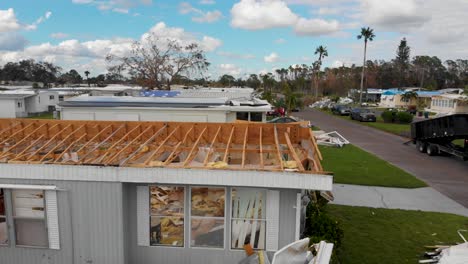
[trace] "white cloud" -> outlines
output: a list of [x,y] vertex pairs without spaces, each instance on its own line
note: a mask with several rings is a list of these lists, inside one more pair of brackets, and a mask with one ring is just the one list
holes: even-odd
[[235,76],[239,76],[241,74],[242,70],[242,69],[233,64],[221,64],[217,66],[221,75],[223,74],[227,74]]
[[339,25],[338,21],[334,20],[327,21],[322,19],[308,19],[300,18],[294,28],[296,34],[301,35],[307,35],[312,36],[325,35],[333,33],[339,31]]
[[23,50],[26,45],[28,42],[23,36],[16,33],[0,33],[0,51],[14,51]]
[[21,28],[21,26],[18,21],[14,12],[13,8],[10,8],[6,10],[0,10],[0,33],[3,32],[8,32],[17,30]]
[[124,8],[114,8],[111,10],[118,13],[127,14],[129,13],[129,10]]
[[340,13],[342,11],[338,8],[322,7],[316,12],[320,15],[335,15]]
[[64,33],[60,32],[58,32],[50,34],[51,37],[55,39],[63,39],[69,37],[69,34]]
[[229,52],[224,51],[221,51],[217,52],[217,55],[225,57],[232,59],[252,59],[256,58],[256,56],[252,54],[240,54]]
[[212,5],[216,3],[214,0],[200,0],[199,3],[203,5]]
[[286,40],[282,38],[278,38],[280,39],[276,39],[275,42],[277,44],[282,44],[286,43]]
[[264,57],[264,61],[267,63],[273,63],[278,61],[279,59],[279,57],[277,53],[274,52],[272,53],[271,54]]
[[196,8],[191,5],[190,3],[186,2],[181,2],[179,5],[179,13],[182,14],[188,14],[193,13],[197,15],[191,18],[193,22],[202,23],[212,23],[217,21],[222,18],[222,14],[220,10],[206,11],[206,12]]
[[150,5],[152,4],[152,0],[72,0],[72,3],[85,5],[86,4],[97,7],[98,9],[103,11],[107,10],[111,10],[111,11],[120,13],[127,14],[129,13],[129,9],[141,5]]
[[215,22],[221,18],[222,17],[222,13],[218,10],[213,10],[215,11],[209,11],[205,13],[201,16],[195,17],[192,18],[192,21],[200,23],[211,23]]
[[395,29],[395,27],[401,30],[405,31],[409,28],[421,27],[425,22],[429,21],[431,17],[430,14],[425,11],[424,6],[427,1],[421,0],[394,0],[390,1],[372,0],[361,0],[361,9],[363,10],[362,17],[364,21],[372,25],[374,25],[389,29]]
[[232,18],[231,22],[231,26],[238,28],[252,30],[266,29],[280,27],[287,27],[295,24],[299,17],[291,11],[285,2],[277,0],[242,0],[231,8],[231,14]]
[[42,23],[46,20],[50,18],[53,12],[47,11],[44,16],[39,17],[36,21],[29,25],[25,25],[24,28],[27,30],[36,30],[38,25]]

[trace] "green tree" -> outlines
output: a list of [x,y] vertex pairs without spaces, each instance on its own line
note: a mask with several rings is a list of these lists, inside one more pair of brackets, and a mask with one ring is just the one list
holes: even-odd
[[406,38],[404,38],[400,41],[400,45],[398,46],[397,53],[395,61],[399,71],[399,77],[398,75],[399,83],[399,87],[403,87],[403,80],[405,79],[407,71],[409,67],[410,52],[410,48],[407,44],[407,42]]
[[220,77],[218,82],[224,87],[230,87],[234,85],[236,80],[232,75],[225,74]]
[[375,35],[373,31],[370,27],[364,28],[365,27],[361,28],[361,33],[357,37],[357,39],[364,39],[364,54],[362,71],[361,75],[360,94],[359,101],[360,105],[362,104],[362,100],[364,83],[365,67],[366,61],[367,45],[368,41],[372,41],[375,37]]
[[402,101],[406,102],[406,104],[407,106],[412,99],[416,99],[418,98],[418,94],[414,91],[408,91],[401,95]]
[[315,66],[316,72],[315,97],[318,97],[319,88],[320,76],[320,70],[322,63],[323,58],[328,56],[328,53],[327,48],[321,45],[318,47],[317,47],[314,54],[318,54],[319,55]]
[[87,69],[84,73],[85,74],[87,79],[88,87],[90,87],[90,83],[89,76],[90,73]]

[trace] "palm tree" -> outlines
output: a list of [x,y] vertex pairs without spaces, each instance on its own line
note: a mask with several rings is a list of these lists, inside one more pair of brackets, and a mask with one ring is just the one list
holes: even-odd
[[88,87],[90,87],[89,76],[90,72],[87,70],[83,73],[85,73],[87,79]]
[[317,47],[314,54],[319,54],[319,56],[317,62],[317,71],[316,82],[315,89],[316,87],[315,93],[315,97],[318,97],[319,85],[319,78],[320,70],[323,58],[328,56],[327,48],[321,45],[318,47]]
[[369,41],[373,41],[373,40],[375,37],[375,35],[373,31],[370,27],[364,28],[365,27],[361,28],[361,34],[357,36],[357,40],[358,39],[364,38],[364,55],[362,72],[361,76],[360,93],[360,97],[359,102],[361,106],[362,103],[362,99],[364,82],[365,68],[366,61],[367,43]]
[[408,91],[401,95],[401,97],[402,101],[406,102],[407,107],[409,103],[409,101],[410,103],[412,99],[414,99],[418,98],[418,94],[414,91]]

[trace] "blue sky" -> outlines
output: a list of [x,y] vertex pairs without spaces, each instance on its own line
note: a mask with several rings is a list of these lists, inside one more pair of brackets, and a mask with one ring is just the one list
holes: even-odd
[[316,57],[313,53],[318,44],[328,47],[329,56],[323,63],[330,67],[342,65],[361,64],[362,44],[356,37],[362,26],[370,26],[376,30],[377,38],[369,47],[369,59],[392,59],[401,37],[407,37],[413,55],[435,54],[443,59],[467,58],[468,27],[463,10],[468,10],[468,2],[463,0],[447,0],[442,3],[437,0],[394,0],[390,1],[368,0],[240,0],[233,1],[209,0],[176,1],[148,0],[2,0],[0,4],[0,63],[28,58],[52,61],[67,70],[75,67],[78,71],[90,70],[93,76],[106,71],[105,55],[115,52],[122,54],[128,53],[130,42],[140,40],[143,34],[150,32],[187,42],[196,42],[205,48],[210,62],[209,74],[213,77],[226,73],[242,77],[249,73],[260,73],[295,64],[312,64]]

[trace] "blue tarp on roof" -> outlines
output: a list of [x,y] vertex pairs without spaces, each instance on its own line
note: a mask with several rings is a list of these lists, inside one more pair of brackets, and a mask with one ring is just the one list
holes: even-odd
[[140,91],[140,96],[147,97],[177,97],[180,93],[180,91],[170,91],[152,90],[146,90],[141,92]]
[[[429,97],[439,95],[442,93],[438,91],[416,91],[419,97]],[[406,91],[394,89],[389,89],[382,93],[382,95],[401,95],[406,93]]]

